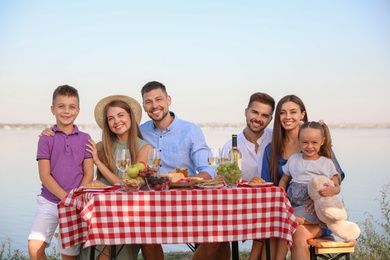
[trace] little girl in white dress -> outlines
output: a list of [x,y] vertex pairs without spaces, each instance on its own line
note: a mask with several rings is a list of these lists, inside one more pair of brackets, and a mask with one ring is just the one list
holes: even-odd
[[283,167],[283,175],[279,182],[279,186],[287,190],[287,194],[298,220],[299,224],[322,224],[314,212],[310,212],[305,209],[308,197],[307,183],[316,175],[322,175],[331,179],[335,184],[335,188],[320,191],[321,196],[331,196],[340,193],[340,175],[336,168],[333,158],[331,139],[328,127],[322,121],[318,122],[305,122],[301,127],[298,135],[301,149],[301,152],[290,156],[288,162]]

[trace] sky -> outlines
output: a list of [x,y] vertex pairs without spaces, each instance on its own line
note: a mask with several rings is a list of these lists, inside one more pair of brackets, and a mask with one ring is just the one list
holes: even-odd
[[[44,1],[0,0],[0,123],[54,123],[55,118],[50,111],[53,90],[59,85],[68,84],[79,90],[81,111],[75,123],[82,124],[95,124],[93,113],[96,103],[105,96],[117,94],[129,95],[142,103],[140,91],[143,85],[150,81],[156,80],[164,84],[172,98],[171,110],[180,118],[197,123],[244,123],[244,110],[252,93],[265,92],[273,96],[276,102],[285,95],[294,94],[300,97],[305,103],[310,120],[322,119],[326,122],[390,122],[390,0],[299,1],[231,1],[225,0],[167,1]],[[144,112],[142,122],[149,119]]]

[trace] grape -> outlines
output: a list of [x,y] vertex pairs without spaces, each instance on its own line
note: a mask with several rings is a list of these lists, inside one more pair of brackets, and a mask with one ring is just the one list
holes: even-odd
[[217,174],[220,175],[229,175],[227,174],[234,175],[240,175],[242,172],[238,167],[236,164],[232,163],[226,163],[228,164],[220,165],[217,169]]
[[157,169],[153,169],[153,168],[146,167],[145,169],[140,171],[139,174],[140,177],[145,181],[146,176],[153,176],[157,171]]
[[169,178],[165,177],[150,176],[146,176],[146,181],[150,190],[165,190],[169,189],[170,183]]
[[242,175],[242,171],[239,169],[238,165],[229,161],[222,164],[217,168],[217,175],[219,175],[224,176],[225,180],[229,183],[237,183],[240,179]]

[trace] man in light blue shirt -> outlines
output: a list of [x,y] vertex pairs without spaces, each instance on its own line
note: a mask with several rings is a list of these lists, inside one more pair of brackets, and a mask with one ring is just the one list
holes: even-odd
[[196,175],[205,179],[210,179],[214,177],[214,170],[208,164],[208,156],[209,148],[206,143],[204,135],[201,129],[195,124],[178,118],[173,112],[169,111],[169,107],[171,104],[171,98],[168,94],[164,85],[155,81],[147,83],[142,89],[141,92],[143,100],[143,106],[144,110],[151,119],[139,126],[144,140],[160,150],[161,164],[159,168],[159,173],[166,173],[176,168],[187,168],[189,176]]

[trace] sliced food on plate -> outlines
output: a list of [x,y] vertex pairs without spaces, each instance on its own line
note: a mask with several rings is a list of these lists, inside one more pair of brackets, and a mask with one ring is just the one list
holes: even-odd
[[157,175],[161,177],[165,177],[169,178],[169,179],[171,183],[175,183],[176,182],[182,178],[184,178],[184,175],[181,173],[162,173]]
[[176,188],[189,189],[193,189],[198,182],[202,180],[203,180],[203,178],[195,177],[182,177],[175,182],[171,182],[171,188],[175,189]]
[[213,189],[220,188],[224,186],[224,184],[221,184],[219,181],[215,180],[200,180],[196,185],[197,188],[208,189]]

